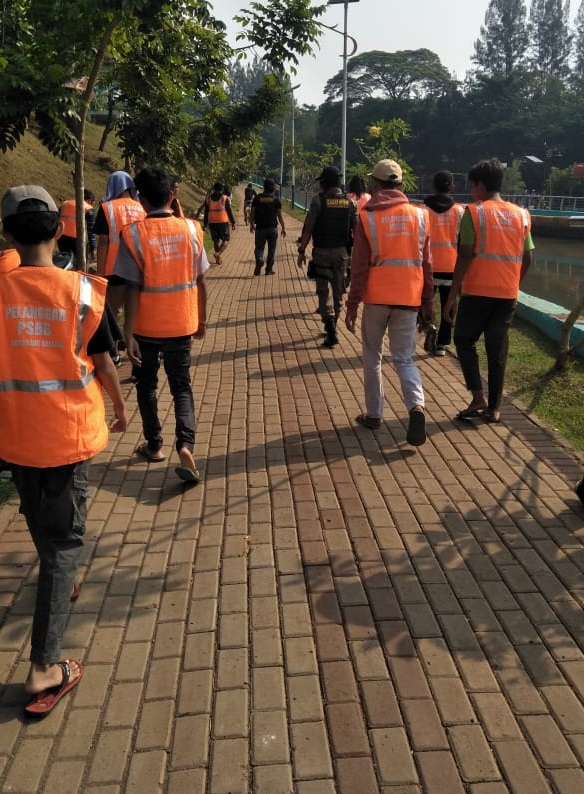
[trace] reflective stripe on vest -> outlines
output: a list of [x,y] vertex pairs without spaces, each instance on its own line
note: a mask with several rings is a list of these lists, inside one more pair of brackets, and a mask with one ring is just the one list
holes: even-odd
[[475,203],[468,206],[475,232],[475,245],[473,257],[463,280],[461,290],[463,294],[516,300],[518,296],[525,242],[531,226],[530,216],[526,210],[508,202],[487,200],[486,202]]
[[364,210],[361,215],[361,220],[365,234],[369,242],[371,256],[367,282],[362,302],[383,305],[420,307],[424,283],[423,262],[423,253],[428,234],[427,210],[405,203],[386,210]]

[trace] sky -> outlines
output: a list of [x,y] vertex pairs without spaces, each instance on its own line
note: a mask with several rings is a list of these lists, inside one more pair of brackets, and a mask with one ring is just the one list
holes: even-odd
[[[373,50],[388,52],[426,48],[437,54],[443,65],[461,81],[470,67],[475,41],[479,36],[490,0],[397,0],[359,0],[348,4],[348,16],[347,33],[357,41],[357,54]],[[319,105],[324,101],[323,89],[327,81],[343,68],[344,5],[331,5],[319,20],[330,26],[337,25],[339,33],[325,30],[315,57],[303,57],[296,76],[291,77],[293,84],[301,84],[295,93],[297,103]],[[235,44],[234,36],[239,28],[232,21],[233,15],[248,4],[244,0],[211,0],[216,17],[227,23],[230,43]],[[581,0],[571,0],[571,22],[573,22]],[[348,39],[348,53],[351,53],[351,43]],[[324,3],[324,0],[314,0],[314,4]],[[530,0],[526,0],[527,9],[531,4]]]

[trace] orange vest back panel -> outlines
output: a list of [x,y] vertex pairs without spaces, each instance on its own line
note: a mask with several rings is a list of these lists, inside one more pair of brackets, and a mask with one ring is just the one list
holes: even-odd
[[[59,219],[63,224],[63,235],[73,238],[77,238],[76,221],[76,204],[75,200],[67,200],[62,202],[60,209]],[[84,201],[84,214],[93,206],[89,203]]]
[[137,335],[153,338],[173,338],[192,334],[198,329],[198,310],[196,261],[203,244],[203,233],[199,223],[170,216],[149,218],[124,228],[122,235],[124,242],[142,272],[142,282],[134,330]]
[[458,237],[462,218],[465,208],[460,204],[455,203],[450,209],[442,213],[438,213],[429,207],[430,233],[430,247],[432,255],[432,267],[434,272],[452,273],[455,267],[457,256]]
[[117,256],[121,230],[127,225],[143,219],[146,214],[141,204],[137,201],[128,197],[121,197],[107,202],[103,202],[102,206],[108,220],[109,238],[107,251],[104,268],[104,274],[107,276],[112,274]]
[[91,458],[107,445],[108,435],[101,385],[95,377],[93,361],[87,354],[87,344],[97,329],[104,311],[106,280],[73,271],[63,271],[55,267],[18,267],[0,279],[0,379],[0,458],[14,464],[39,468],[60,466]]
[[0,274],[6,273],[19,267],[20,263],[20,256],[15,249],[6,249],[0,252]]
[[475,246],[473,258],[462,282],[461,293],[465,294],[516,300],[518,296],[525,240],[531,229],[531,219],[529,212],[509,202],[489,200],[468,205],[475,232]]
[[218,224],[219,223],[229,223],[229,216],[226,209],[226,196],[223,195],[219,200],[214,200],[209,197],[208,202],[208,223]]
[[410,306],[414,308],[420,306],[424,282],[423,265],[422,267],[424,245],[429,233],[428,213],[426,209],[405,203],[385,210],[365,210],[361,213],[360,220],[368,240],[371,252],[371,259],[366,286],[363,297],[364,303],[398,306]]

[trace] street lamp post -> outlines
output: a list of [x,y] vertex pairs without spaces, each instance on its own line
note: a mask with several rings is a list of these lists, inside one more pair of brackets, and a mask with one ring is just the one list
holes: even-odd
[[[291,201],[292,207],[294,207],[295,189],[295,152],[294,148],[295,144],[295,130],[294,126],[295,104],[294,91],[301,86],[298,84],[287,89],[287,93],[291,93],[292,101],[291,138],[292,161],[291,170]],[[281,151],[280,174],[280,186],[282,189],[284,177],[284,161],[285,139],[285,127],[286,115],[284,112],[282,123],[282,138]]]
[[347,144],[347,65],[348,58],[347,49],[347,42],[348,36],[347,32],[348,10],[348,4],[351,2],[359,2],[359,0],[328,0],[327,5],[344,4],[343,51],[343,86],[342,109],[341,150],[342,148],[341,158],[342,186],[344,191],[346,184],[346,166]]

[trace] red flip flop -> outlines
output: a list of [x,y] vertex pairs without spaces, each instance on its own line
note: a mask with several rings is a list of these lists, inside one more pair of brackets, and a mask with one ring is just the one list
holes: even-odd
[[61,684],[57,686],[48,688],[34,695],[30,702],[25,707],[26,713],[32,716],[43,717],[50,713],[60,700],[66,694],[77,685],[83,676],[84,670],[80,662],[76,661],[79,669],[79,674],[75,679],[71,680],[71,671],[70,660],[66,660],[56,663],[61,667],[63,676]]

